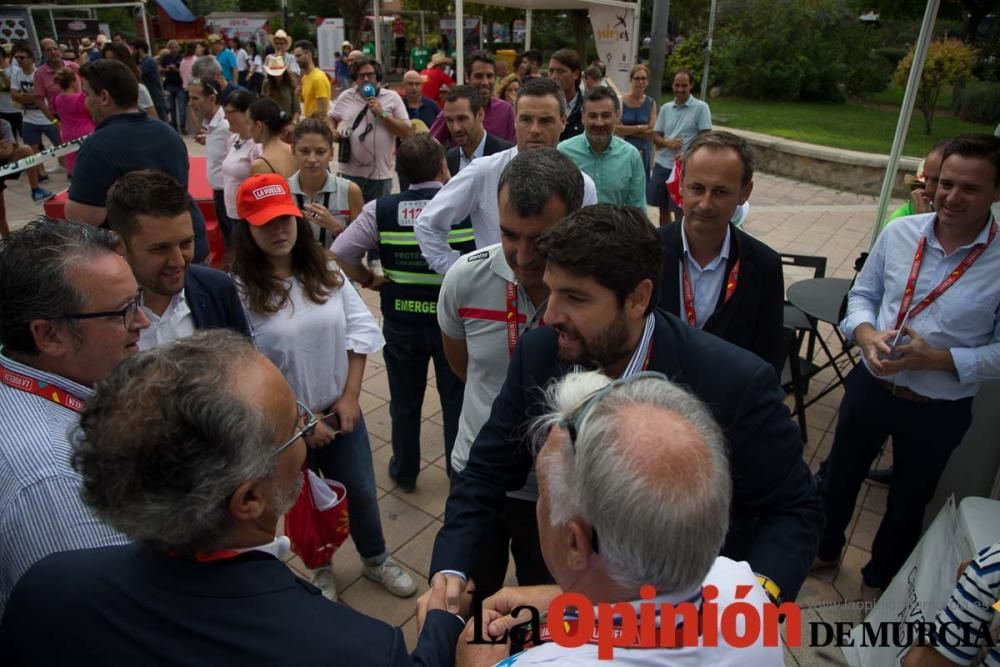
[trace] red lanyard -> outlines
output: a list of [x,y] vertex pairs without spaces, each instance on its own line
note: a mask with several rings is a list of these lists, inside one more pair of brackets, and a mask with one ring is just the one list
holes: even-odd
[[517,294],[516,287],[513,282],[507,281],[506,286],[506,315],[507,335],[509,356],[512,357],[519,338]]
[[83,413],[85,402],[73,395],[53,385],[45,383],[19,373],[13,370],[0,366],[2,370],[0,377],[0,383],[19,391],[41,397],[77,413]]
[[[683,288],[684,308],[688,323],[693,327],[697,327],[697,319],[692,286],[688,271],[687,262],[686,258],[682,256],[681,260]],[[740,261],[738,258],[733,265],[727,277],[723,304],[728,303],[738,285]]]
[[961,263],[938,285],[917,304],[910,309],[914,291],[921,266],[926,242],[926,236],[921,236],[913,261],[907,283],[905,287],[895,327],[899,329],[907,315],[912,318],[926,308],[938,298],[963,276],[966,271],[973,265],[993,241],[997,233],[997,222],[992,222],[986,242],[975,245]]

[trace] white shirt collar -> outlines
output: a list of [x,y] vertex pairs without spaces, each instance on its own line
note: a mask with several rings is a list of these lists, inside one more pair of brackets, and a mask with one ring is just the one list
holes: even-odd
[[[699,269],[704,270],[714,269],[723,261],[728,261],[731,243],[731,226],[727,223],[726,235],[724,239],[720,254],[705,266],[703,267],[698,266]],[[697,263],[691,255],[685,228],[682,220],[681,225],[681,233],[683,249],[683,255],[697,266]]]
[[643,331],[640,341],[629,362],[621,376],[622,378],[629,377],[643,371],[643,367],[652,342],[653,332],[655,324],[655,319],[654,315],[651,311],[646,317]]
[[473,153],[472,158],[467,158],[463,149],[459,148],[460,165],[464,166],[470,163],[477,158],[483,157],[485,149],[486,137],[487,134],[484,128],[482,139]]
[[[952,254],[960,250],[969,249],[978,244],[984,244],[987,242],[991,226],[998,223],[992,215],[989,216],[988,224],[984,224],[976,238],[971,242],[955,249]],[[924,225],[923,235],[927,238],[929,244],[943,252],[943,249],[938,240],[935,233],[935,224],[937,220],[937,214],[930,215]]]

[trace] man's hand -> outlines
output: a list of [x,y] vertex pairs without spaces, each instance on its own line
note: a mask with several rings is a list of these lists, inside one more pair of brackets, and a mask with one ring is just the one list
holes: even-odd
[[207,137],[207,131],[201,131],[196,134],[195,140],[198,144],[205,145]]
[[511,615],[514,609],[521,607],[534,607],[541,614],[545,612],[554,598],[563,592],[558,585],[542,585],[538,586],[504,587],[495,594],[485,599],[483,603],[484,620],[488,619],[483,635],[495,638],[501,637],[512,628],[532,619],[530,611],[523,610],[516,616]]
[[337,414],[339,418],[341,431],[347,433],[353,432],[360,420],[361,416],[361,412],[358,398],[345,394],[335,403],[331,407],[331,412]]
[[367,104],[369,108],[375,115],[380,117],[384,110],[377,97],[372,97],[367,100]]
[[675,151],[680,150],[683,146],[683,140],[676,138],[667,138],[664,142],[666,147],[670,149]]
[[312,434],[304,437],[305,442],[309,448],[317,448],[326,446],[335,440],[336,436],[334,431],[322,421],[318,421]]
[[[422,629],[427,613],[435,609],[445,610],[453,614],[461,614],[463,602],[467,588],[472,590],[465,580],[455,575],[438,572],[432,577],[430,589],[417,600],[417,616],[418,632]],[[466,602],[466,615],[468,612],[468,602]]]
[[[476,635],[475,619],[470,619],[457,644],[456,659],[455,663],[456,667],[493,667],[509,656],[510,652],[510,641],[483,644],[474,642]],[[498,617],[498,612],[484,609],[483,614],[483,620],[482,637],[486,637],[485,631],[489,624]]]
[[911,191],[911,200],[913,204],[913,210],[914,214],[919,214],[931,212],[933,209],[933,203],[927,194],[925,188],[920,188]]
[[903,335],[911,338],[908,342],[900,344],[895,349],[897,359],[887,359],[881,363],[886,373],[894,373],[904,370],[936,370],[955,371],[954,364],[949,350],[936,348],[929,345],[924,338],[916,334],[908,326],[904,326]]
[[372,282],[367,288],[376,291],[380,291],[384,285],[392,282],[390,278],[382,274],[373,273]]
[[894,372],[887,369],[885,365],[888,361],[887,357],[891,351],[890,344],[897,332],[893,330],[889,331],[878,331],[871,324],[863,323],[855,328],[854,337],[873,374],[879,376]]

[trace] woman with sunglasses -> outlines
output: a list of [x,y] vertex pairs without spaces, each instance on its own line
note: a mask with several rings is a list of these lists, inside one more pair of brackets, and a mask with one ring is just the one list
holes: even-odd
[[[351,534],[364,565],[362,574],[398,596],[407,597],[416,592],[412,579],[387,553],[379,515],[370,443],[359,400],[367,355],[379,351],[385,340],[363,300],[326,251],[313,240],[311,229],[297,206],[284,178],[274,174],[253,175],[241,184],[237,194],[238,221],[233,234],[233,274],[237,280],[255,340],[260,350],[281,370],[301,401],[321,419],[307,439],[310,467],[342,482],[348,490]],[[314,571],[313,580],[331,600],[337,597],[331,568],[325,566]]]
[[295,173],[297,166],[290,147],[282,138],[286,126],[292,121],[292,117],[282,110],[275,101],[267,97],[263,97],[254,101],[248,109],[251,136],[255,142],[262,146],[261,156],[252,163],[250,171],[254,174],[276,173],[286,179]]
[[314,235],[324,247],[329,247],[333,240],[351,222],[359,215],[364,204],[362,190],[357,184],[330,172],[329,166],[334,154],[333,135],[328,123],[315,118],[307,118],[297,125],[293,133],[293,153],[299,169],[288,181],[292,193],[311,226]]
[[190,105],[202,120],[201,128],[196,137],[196,141],[205,146],[207,180],[213,192],[213,204],[217,220],[226,240],[230,237],[232,226],[225,204],[224,188],[223,163],[229,151],[231,133],[225,112],[220,104],[221,91],[217,82],[195,78],[191,81],[188,91]]
[[643,64],[637,64],[630,70],[630,90],[621,97],[622,105],[621,123],[615,128],[615,134],[639,149],[648,178],[652,156],[652,132],[657,116],[657,107],[655,101],[646,94],[649,78],[649,68]]

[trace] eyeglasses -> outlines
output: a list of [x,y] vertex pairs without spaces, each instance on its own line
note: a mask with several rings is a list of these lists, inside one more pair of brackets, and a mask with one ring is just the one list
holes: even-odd
[[287,441],[272,452],[272,456],[276,456],[286,449],[302,437],[312,435],[319,420],[311,410],[301,402],[296,401],[298,412],[298,423],[302,424],[301,428]]
[[121,317],[123,325],[127,330],[131,329],[137,317],[138,311],[143,295],[143,291],[141,288],[137,293],[136,297],[128,302],[123,308],[117,310],[105,311],[90,313],[73,313],[61,315],[63,318],[80,320],[101,318],[108,317]]
[[[649,379],[667,380],[668,378],[662,373],[651,371],[643,371],[630,376],[614,380],[604,387],[592,393],[581,401],[559,425],[567,431],[574,456],[575,454],[579,427],[598,403],[615,389],[640,380]],[[599,545],[596,530],[592,525],[592,533],[591,540],[594,553],[599,553]]]

